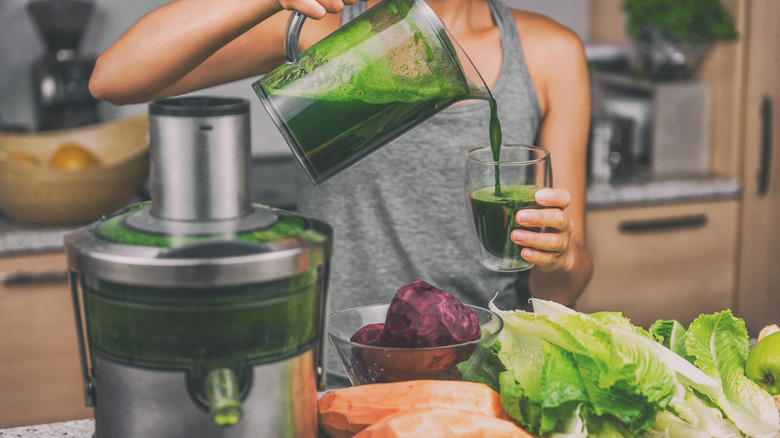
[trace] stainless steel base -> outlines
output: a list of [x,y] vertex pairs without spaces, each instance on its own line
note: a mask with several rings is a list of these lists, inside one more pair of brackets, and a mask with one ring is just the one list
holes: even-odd
[[281,438],[317,438],[317,396],[313,349],[302,354],[283,361],[254,366],[250,391],[243,403],[244,415],[238,426],[220,427],[214,424],[207,412],[198,407],[186,390],[186,372],[157,370],[127,366],[93,354],[93,377],[95,385],[95,414],[96,438],[242,438],[246,437]]

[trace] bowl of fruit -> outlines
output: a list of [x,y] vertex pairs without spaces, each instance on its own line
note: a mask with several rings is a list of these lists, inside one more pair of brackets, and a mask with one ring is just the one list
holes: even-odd
[[485,372],[486,361],[503,327],[503,322],[499,315],[487,309],[464,304],[448,293],[422,281],[415,281],[400,288],[390,303],[368,305],[351,308],[334,313],[328,320],[328,337],[353,385],[418,380],[460,380],[479,381],[481,373]]
[[149,170],[148,147],[148,117],[144,114],[112,121],[68,129],[30,133],[0,132],[0,210],[4,216],[18,221],[42,224],[78,224],[92,221],[125,206],[137,197],[148,175]]

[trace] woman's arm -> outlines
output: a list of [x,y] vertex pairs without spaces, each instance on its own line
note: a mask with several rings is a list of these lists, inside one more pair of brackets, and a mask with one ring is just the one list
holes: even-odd
[[[99,57],[90,80],[90,92],[97,98],[117,104],[137,103],[196,90],[268,72],[283,61],[283,35],[288,14],[279,13],[285,9],[297,10],[312,18],[321,19],[330,13],[336,13],[356,0],[176,0],[152,11],[140,19]],[[325,24],[304,27],[311,34],[324,25],[336,25],[331,14]]]
[[587,145],[590,122],[590,93],[589,78],[583,45],[574,33],[549,19],[537,17],[519,23],[524,50],[532,79],[536,88],[542,113],[542,121],[537,142],[551,152],[554,190],[544,190],[537,193],[537,202],[551,209],[519,211],[518,222],[524,221],[549,228],[547,233],[515,233],[516,242],[533,247],[523,249],[523,257],[536,264],[530,275],[530,287],[534,296],[570,305],[580,296],[592,276],[593,266],[585,242],[586,196],[586,167]]

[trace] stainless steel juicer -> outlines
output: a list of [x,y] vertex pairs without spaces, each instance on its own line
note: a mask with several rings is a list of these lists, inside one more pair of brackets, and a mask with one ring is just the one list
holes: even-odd
[[94,406],[97,438],[202,437],[315,437],[317,433],[317,391],[324,388],[323,351],[328,272],[333,231],[327,224],[285,211],[250,203],[249,104],[243,99],[215,97],[181,97],[152,102],[149,107],[151,201],[133,205],[67,235],[65,239],[77,325],[87,406]]

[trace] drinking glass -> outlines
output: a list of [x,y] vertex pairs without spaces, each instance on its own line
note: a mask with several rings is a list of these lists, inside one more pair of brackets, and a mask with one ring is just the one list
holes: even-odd
[[482,265],[493,271],[522,271],[530,268],[534,265],[521,258],[522,247],[511,241],[510,236],[513,229],[524,229],[539,232],[540,228],[528,228],[519,226],[515,219],[516,212],[521,209],[542,208],[535,202],[535,194],[539,189],[552,186],[552,172],[549,152],[541,147],[509,144],[501,147],[498,161],[494,160],[493,150],[488,146],[480,147],[467,151],[465,192],[467,200],[468,216],[474,241],[478,251],[479,259]]

